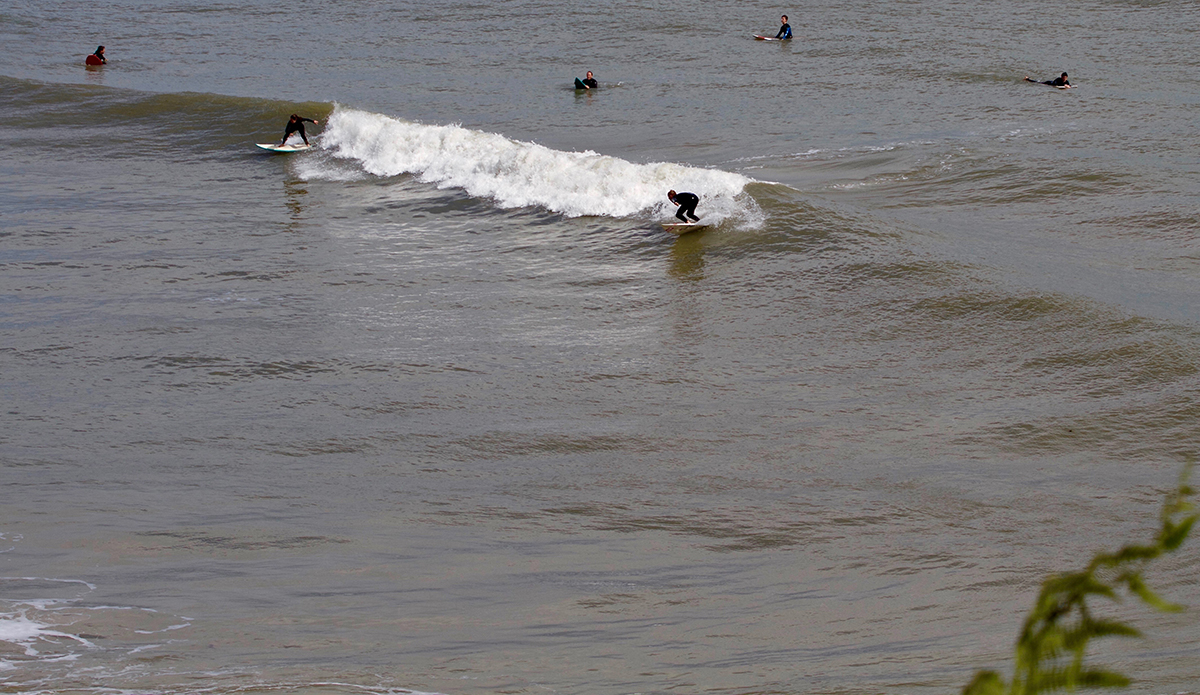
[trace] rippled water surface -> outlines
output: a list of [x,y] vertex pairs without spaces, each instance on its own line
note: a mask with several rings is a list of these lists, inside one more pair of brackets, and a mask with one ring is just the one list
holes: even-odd
[[[527,1],[494,3],[18,3],[0,11],[8,59],[0,75],[0,690],[7,692],[589,693],[957,693],[978,668],[1001,669],[1044,575],[1080,567],[1097,551],[1152,537],[1161,500],[1197,447],[1198,280],[1196,6],[1149,2],[849,3],[790,8],[751,2],[701,6]],[[1195,611],[1161,615],[1132,604],[1113,609],[1147,636],[1097,648],[1094,659],[1135,677],[1134,693],[1200,693],[1200,626]],[[1149,576],[1167,598],[1198,607],[1196,549],[1186,546]],[[664,230],[668,188],[698,192],[707,228],[677,238]],[[272,157],[252,145],[277,139],[290,112],[316,118],[313,152]],[[798,37],[790,43],[755,42],[753,34],[773,31],[786,11]],[[81,59],[102,42],[110,64],[88,71]],[[1029,84],[1068,70],[1074,90]],[[576,93],[571,80],[591,69],[601,88]]]

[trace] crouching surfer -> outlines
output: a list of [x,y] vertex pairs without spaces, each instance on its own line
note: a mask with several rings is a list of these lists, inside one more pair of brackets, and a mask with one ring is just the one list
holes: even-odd
[[306,135],[304,124],[306,122],[316,125],[320,122],[318,120],[301,117],[296,114],[291,114],[285,129],[285,134],[278,145],[283,146],[291,135],[296,132],[300,134],[306,146],[310,145]]
[[695,209],[700,200],[698,196],[689,192],[677,192],[673,190],[669,190],[667,195],[670,201],[679,208],[675,215],[680,221],[685,223],[689,222],[693,223],[699,221],[699,217],[695,213]]

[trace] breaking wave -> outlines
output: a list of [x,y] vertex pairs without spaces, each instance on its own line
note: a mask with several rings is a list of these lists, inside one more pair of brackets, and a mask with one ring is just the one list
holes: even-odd
[[[374,113],[338,106],[329,118],[319,144],[333,159],[353,162],[367,175],[382,177],[409,175],[442,188],[460,188],[473,196],[490,198],[501,208],[541,207],[567,216],[650,217],[675,213],[665,194],[669,188],[694,192],[702,197],[701,214],[712,222],[728,219],[753,226],[761,225],[762,213],[744,188],[754,180],[738,174],[665,162],[639,164],[589,151],[567,152],[455,125],[424,125]],[[299,164],[299,174],[310,179],[346,179],[345,168],[326,158],[310,158]]]

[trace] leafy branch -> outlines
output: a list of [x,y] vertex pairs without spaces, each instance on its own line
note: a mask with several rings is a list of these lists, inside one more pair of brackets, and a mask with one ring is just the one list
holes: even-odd
[[1073,691],[1080,687],[1124,687],[1130,683],[1129,678],[1117,672],[1084,665],[1084,657],[1090,640],[1112,636],[1135,637],[1142,633],[1126,623],[1095,616],[1088,601],[1099,596],[1119,603],[1123,590],[1160,611],[1181,611],[1182,607],[1164,600],[1146,585],[1142,573],[1149,562],[1180,547],[1199,516],[1190,500],[1196,492],[1188,483],[1191,467],[1190,463],[1184,470],[1177,488],[1167,496],[1160,516],[1161,528],[1152,544],[1128,545],[1116,552],[1097,554],[1083,571],[1046,578],[1033,609],[1026,618],[1015,648],[1015,666],[1012,681],[1007,684],[995,671],[979,671],[962,695],[1032,695],[1059,690]]

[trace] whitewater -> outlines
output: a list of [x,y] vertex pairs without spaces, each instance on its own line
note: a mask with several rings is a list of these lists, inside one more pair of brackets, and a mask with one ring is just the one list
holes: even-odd
[[[317,141],[334,159],[354,162],[363,173],[379,177],[393,177],[407,174],[442,188],[459,188],[476,197],[493,199],[500,208],[540,207],[570,217],[590,216],[660,218],[675,214],[665,195],[668,189],[697,192],[702,197],[701,212],[713,224],[728,219],[738,226],[754,227],[762,224],[762,212],[744,190],[754,180],[736,173],[666,162],[638,164],[591,151],[566,152],[456,125],[426,125],[337,105]],[[297,170],[304,178],[339,180],[348,176],[345,167],[331,167],[323,160],[304,159]]]

